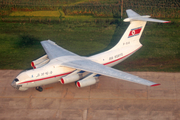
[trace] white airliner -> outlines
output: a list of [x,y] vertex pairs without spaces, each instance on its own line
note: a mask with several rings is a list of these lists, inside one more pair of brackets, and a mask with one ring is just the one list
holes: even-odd
[[[124,60],[130,56],[143,46],[142,45],[139,40],[141,36],[147,21],[164,23],[168,23],[171,21],[167,21],[149,18],[151,16],[145,15],[146,16],[141,16],[129,8],[126,12],[127,12],[128,18],[124,19],[125,22],[130,22],[130,24],[120,40],[113,48],[104,52],[88,57],[83,57],[69,51],[59,46],[51,40],[46,40],[41,42],[42,45],[46,53],[47,54],[34,61],[31,64],[34,69],[24,71],[19,74],[13,81],[11,85],[18,90],[23,91],[27,90],[29,88],[36,87],[37,91],[42,91],[43,89],[41,86],[58,82],[62,82],[60,83],[64,84],[75,82],[78,88],[92,85],[98,82],[98,77],[101,75],[107,76],[140,84],[150,86],[156,86],[161,85],[144,79],[143,79],[125,72],[120,71],[112,68],[111,67],[119,63]],[[88,74],[83,74],[85,72]]]

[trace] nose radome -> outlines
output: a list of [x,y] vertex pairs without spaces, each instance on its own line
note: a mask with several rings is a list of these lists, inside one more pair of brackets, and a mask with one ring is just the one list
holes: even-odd
[[11,84],[12,87],[16,88],[16,83],[13,79],[13,82]]

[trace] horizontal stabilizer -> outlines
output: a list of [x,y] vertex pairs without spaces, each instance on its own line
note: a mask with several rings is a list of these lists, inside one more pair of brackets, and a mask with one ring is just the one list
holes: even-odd
[[129,10],[126,10],[128,17],[129,18],[124,19],[124,22],[137,21],[148,21],[153,22],[166,23],[170,23],[170,21],[166,21],[157,19],[149,18],[151,16],[141,16],[132,10],[131,9],[127,9]]
[[126,11],[129,18],[134,17],[135,17],[142,16],[140,15],[134,11],[130,9],[126,10]]

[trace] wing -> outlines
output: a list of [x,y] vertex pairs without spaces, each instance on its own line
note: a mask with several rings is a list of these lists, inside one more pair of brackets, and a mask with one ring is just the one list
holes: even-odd
[[[124,80],[131,82],[137,83],[149,86],[153,86],[160,85],[153,82],[143,79],[128,73],[111,68],[107,66],[102,65],[100,64],[87,59],[79,56],[76,56],[76,58],[73,57],[72,60],[69,56],[68,59],[70,60],[66,61],[62,62],[61,65],[64,66],[73,68],[89,72],[96,74],[100,74],[102,75],[111,77]],[[65,59],[67,60],[67,58],[63,59],[65,60]],[[57,58],[60,59],[62,58]]]
[[62,66],[64,66],[81,70],[89,72],[96,74],[99,74],[115,78],[137,83],[149,86],[153,86],[160,85],[155,83],[138,77],[128,73],[111,68],[92,61],[85,57],[82,57],[73,53],[69,51],[64,49],[61,47],[57,45],[53,42],[49,40],[47,41],[45,41],[41,42],[41,43],[47,54],[50,58],[51,59],[57,58],[55,59],[58,60],[58,64]]
[[58,57],[67,56],[78,56],[76,54],[69,51],[59,46],[54,42],[50,40],[46,40],[48,41],[42,41],[41,44],[43,47],[48,56],[49,59],[51,60]]

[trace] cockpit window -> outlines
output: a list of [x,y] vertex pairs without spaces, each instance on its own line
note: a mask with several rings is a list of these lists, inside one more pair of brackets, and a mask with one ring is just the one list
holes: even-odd
[[13,80],[17,82],[19,81],[16,77],[16,79]]

